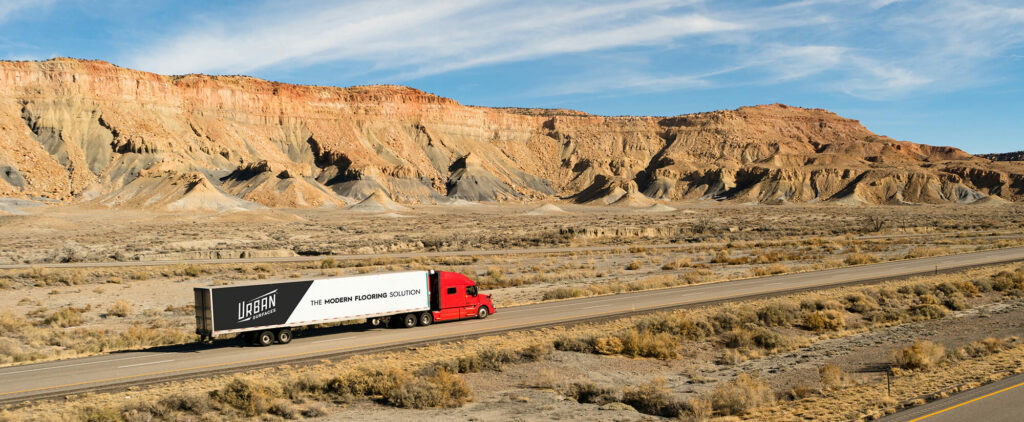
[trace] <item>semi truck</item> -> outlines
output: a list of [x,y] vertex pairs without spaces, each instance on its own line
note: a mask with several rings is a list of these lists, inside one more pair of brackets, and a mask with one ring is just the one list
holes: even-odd
[[227,335],[241,335],[253,344],[267,346],[276,343],[285,344],[291,341],[294,328],[313,325],[365,319],[370,326],[411,327],[430,325],[435,322],[472,318],[483,319],[496,311],[489,295],[479,293],[475,282],[462,274],[432,270],[403,272],[250,285],[198,287],[194,289],[197,332],[203,342]]

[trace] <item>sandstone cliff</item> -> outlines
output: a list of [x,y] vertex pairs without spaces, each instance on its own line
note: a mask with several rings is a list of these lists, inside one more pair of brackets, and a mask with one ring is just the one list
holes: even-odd
[[878,203],[912,203],[973,202],[990,195],[1018,201],[1024,193],[1024,165],[977,158],[955,148],[926,146],[875,135],[858,123],[824,110],[770,105],[671,117],[602,117],[575,111],[474,107],[409,88],[392,85],[344,88],[289,85],[240,76],[166,76],[120,68],[105,62],[56,59],[43,62],[0,62],[0,196],[94,202],[107,205],[172,209],[219,209],[253,203],[267,206],[308,207],[353,203],[379,191],[399,202],[494,201],[558,197],[576,202],[650,204],[649,199],[718,199],[765,203],[823,201]]

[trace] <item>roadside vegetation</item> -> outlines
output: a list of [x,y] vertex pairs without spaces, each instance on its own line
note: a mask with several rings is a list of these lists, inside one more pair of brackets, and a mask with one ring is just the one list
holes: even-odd
[[[178,383],[133,392],[133,404],[118,403],[115,395],[93,395],[89,398],[10,409],[0,416],[14,418],[45,408],[57,414],[92,420],[235,420],[251,418],[300,418],[320,416],[371,403],[387,408],[434,409],[456,408],[480,399],[465,377],[482,372],[497,374],[556,359],[563,363],[571,353],[601,359],[626,358],[675,365],[709,353],[715,368],[729,368],[777,354],[797,351],[831,339],[935,319],[987,304],[1019,302],[1024,295],[1024,268],[1007,266],[872,285],[652,314],[598,324],[520,332],[407,351],[355,357],[309,367],[287,367]],[[853,398],[847,393],[871,384],[850,380],[850,375],[838,366],[823,365],[818,372],[819,382],[778,391],[758,372],[745,372],[712,381],[693,374],[698,389],[681,389],[653,374],[624,385],[594,381],[585,376],[568,377],[537,371],[528,388],[555,391],[582,404],[628,409],[649,415],[696,420],[726,416],[763,419],[789,408],[808,408],[807,403],[829,403],[837,409],[848,409],[833,401]],[[1019,340],[1010,337],[984,339],[955,347],[944,347],[922,339],[888,350],[901,399],[879,399],[870,405],[879,411],[922,400],[921,396],[935,394],[934,383],[924,383],[918,391],[904,381],[958,367],[981,367],[979,363],[1022,351]]]

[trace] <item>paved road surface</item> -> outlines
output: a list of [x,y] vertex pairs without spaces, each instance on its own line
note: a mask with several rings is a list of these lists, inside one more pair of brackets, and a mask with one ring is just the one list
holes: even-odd
[[879,420],[886,422],[957,422],[961,421],[1008,422],[1019,422],[1024,420],[1024,374],[1018,374],[984,386],[970,390],[933,402],[894,414]]
[[211,345],[188,345],[4,368],[0,369],[0,402],[14,402],[31,398],[54,397],[75,392],[117,388],[169,379],[236,371],[244,369],[306,360],[313,361],[329,357],[434,342],[447,341],[519,329],[603,318],[635,312],[774,294],[932,272],[930,271],[1024,260],[1024,247],[950,256],[891,262],[814,272],[793,274],[608,296],[542,303],[498,310],[496,314],[484,320],[459,321],[409,329],[341,329],[316,331],[295,339],[291,344],[266,347],[245,347],[227,340]]

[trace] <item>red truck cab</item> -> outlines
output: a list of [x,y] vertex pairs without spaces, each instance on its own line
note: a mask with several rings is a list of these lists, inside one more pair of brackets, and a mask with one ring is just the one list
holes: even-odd
[[479,293],[475,282],[462,274],[442,271],[430,271],[430,303],[434,321],[443,321],[463,319],[474,317],[482,319],[496,311],[489,295]]

